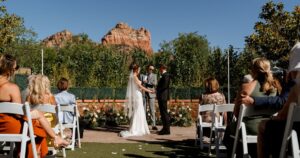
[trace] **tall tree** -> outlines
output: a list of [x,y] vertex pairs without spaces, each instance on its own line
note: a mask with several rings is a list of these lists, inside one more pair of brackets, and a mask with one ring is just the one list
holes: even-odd
[[202,83],[204,75],[205,69],[206,71],[207,60],[209,53],[209,48],[207,39],[203,36],[199,35],[195,33],[180,33],[178,37],[170,42],[166,42],[161,45],[161,51],[165,52],[161,54],[169,55],[170,56],[164,59],[170,60],[168,64],[172,65],[171,69],[174,73],[174,81],[178,87],[199,87]]
[[262,11],[259,16],[261,20],[255,24],[254,28],[255,32],[252,34],[246,37],[246,42],[249,50],[261,56],[265,56],[268,59],[274,62],[279,66],[286,68],[288,64],[287,65],[288,59],[288,54],[290,50],[295,43],[295,42],[300,40],[300,6],[295,6],[294,11],[290,12],[285,11],[283,3],[275,3],[271,1],[262,6]]
[[3,51],[6,45],[10,44],[15,41],[18,37],[24,37],[25,33],[29,30],[26,30],[24,26],[24,22],[22,18],[14,14],[9,14],[7,11],[6,6],[3,5],[3,4],[5,0],[0,0],[0,47],[2,51]]

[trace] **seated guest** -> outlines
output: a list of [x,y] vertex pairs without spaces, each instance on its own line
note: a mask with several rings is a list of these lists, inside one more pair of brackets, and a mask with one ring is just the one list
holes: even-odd
[[[205,93],[201,95],[201,96],[199,99],[199,103],[200,105],[209,104],[225,104],[226,102],[224,94],[220,93],[219,90],[219,83],[215,78],[211,77],[205,80],[204,85],[205,89]],[[211,122],[212,120],[211,116],[211,112],[201,112],[202,120],[204,122]],[[210,135],[210,128],[203,128],[203,135],[207,137],[204,137],[204,142],[208,142],[208,140],[207,140]],[[225,112],[223,115],[225,124],[227,124],[227,115]],[[201,106],[200,107],[201,109]]]
[[[55,99],[57,103],[57,104],[62,105],[68,105],[73,107],[77,104],[76,103],[75,95],[72,94],[67,91],[69,86],[69,82],[66,78],[62,78],[58,81],[57,86],[59,93],[55,94]],[[70,112],[63,112],[62,117],[63,115],[61,122],[64,123],[73,123],[73,120],[74,114]]]
[[[201,96],[199,99],[199,103],[200,105],[209,104],[225,104],[226,102],[224,94],[220,93],[219,90],[219,83],[215,78],[211,77],[209,78],[207,78],[204,83],[205,91],[205,93],[201,95]],[[203,122],[211,122],[212,120],[210,112],[201,113]]]
[[[16,69],[18,68],[16,60],[13,56],[6,54],[0,57],[0,102],[6,102],[21,103],[21,94],[18,86],[10,81],[10,79],[13,75]],[[68,144],[63,139],[58,136],[56,136],[54,132],[50,126],[48,122],[42,113],[36,110],[31,111],[32,118],[36,120],[41,126],[40,130],[36,130],[36,127],[34,127],[35,137],[36,135],[35,141],[36,139],[37,150],[40,156],[41,157],[45,157],[48,152],[47,144],[45,147],[43,144],[44,140],[43,138],[48,134],[56,142],[57,146],[64,146]],[[21,133],[23,118],[13,115],[4,114],[0,114],[0,133]],[[32,148],[30,142],[27,147],[27,154],[26,152],[27,157],[33,157]],[[21,145],[17,145],[18,150]]]
[[[50,82],[47,76],[46,76],[39,74],[37,75],[31,75],[31,77],[29,77],[28,91],[27,101],[31,104],[33,109],[35,105],[44,104],[56,105],[55,99],[50,90]],[[51,113],[44,113],[44,115],[50,124],[51,128],[55,128],[57,122],[55,114]],[[52,141],[50,137],[47,137],[47,141],[48,147],[51,146],[51,147],[54,146],[54,142]]]
[[[288,95],[288,98],[283,107],[280,111],[279,111],[277,116],[271,118],[271,120],[264,121],[260,123],[259,127],[258,144],[258,157],[271,157],[269,156],[276,157],[274,158],[279,157],[283,136],[284,133],[287,116],[289,105],[293,102],[299,103],[298,99],[300,94],[299,90],[300,88],[300,52],[300,43],[298,42],[291,50],[289,61],[289,68],[288,70],[291,77],[292,78],[294,78],[297,84],[293,86]],[[298,135],[299,135],[300,128],[299,124],[296,123],[293,128],[297,131]]]
[[[244,96],[242,95],[247,95],[253,97],[257,97],[274,96],[278,94],[278,89],[281,89],[273,78],[270,68],[270,63],[267,59],[263,58],[257,58],[252,61],[251,75],[254,79],[248,83],[243,83],[241,87],[241,89],[237,95],[237,96],[236,100],[240,100],[240,98]],[[257,127],[260,121],[261,121],[268,118],[267,116],[252,116],[250,117],[244,118],[245,126],[246,126],[247,134],[256,135],[257,135],[258,131]],[[231,126],[227,126],[224,138],[224,142],[228,150],[228,156],[231,156],[232,149],[233,143],[233,139],[230,138],[230,135],[234,135],[235,133],[236,123],[233,123],[229,125]],[[238,118],[239,112],[239,111],[241,104],[237,103],[235,103],[234,114],[236,118]],[[255,151],[251,157],[255,157],[256,151],[256,146],[254,149]],[[237,148],[237,152],[238,150],[240,148]]]

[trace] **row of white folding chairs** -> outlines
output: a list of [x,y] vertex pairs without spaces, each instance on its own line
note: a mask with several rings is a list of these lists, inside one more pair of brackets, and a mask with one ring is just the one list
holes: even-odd
[[[226,126],[224,124],[223,114],[218,117],[218,114],[228,112],[233,112],[234,106],[234,104],[219,104],[221,105],[213,104],[205,104],[203,105],[199,104],[198,107],[198,115],[196,127],[197,128],[197,132],[195,141],[196,145],[199,141],[200,145],[201,150],[205,146],[209,147],[208,148],[208,153],[210,156],[211,150],[212,137],[213,131],[215,134],[214,143],[217,157],[219,154],[219,148],[221,144],[222,140],[223,134],[225,131]],[[210,139],[208,144],[204,144],[203,141],[203,129],[206,128],[210,128]],[[212,120],[212,122],[208,123],[209,122],[204,122],[203,123],[201,113],[204,112],[210,112]]]
[[[21,152],[20,157],[24,157],[25,156],[26,146],[26,142],[30,140],[31,140],[33,145],[32,145],[34,150],[36,145],[35,146],[34,136],[31,118],[29,104],[26,102],[25,104],[7,103],[0,103],[0,113],[23,115],[27,117],[28,119],[26,123],[25,121],[21,134],[0,134],[0,141],[3,142],[11,142],[11,144],[15,142],[21,142]],[[75,131],[77,131],[78,141],[78,145],[80,149],[81,146],[79,130],[79,124],[78,117],[79,115],[77,106],[56,106],[48,104],[44,104],[36,107],[37,110],[44,112],[52,113],[56,115],[58,119],[58,111],[67,112],[65,111],[74,113],[74,116],[73,123],[69,124],[62,124],[58,122],[57,127],[54,129],[58,129],[61,135],[62,137],[63,135],[63,129],[66,128],[72,128],[72,141],[70,145],[68,146],[73,150],[74,150],[75,142]],[[15,146],[11,145],[10,147],[10,152],[8,156],[8,157],[12,157],[13,153],[13,147]],[[63,147],[63,156],[66,157],[65,149]],[[26,136],[29,130],[30,137]],[[35,150],[33,152],[36,157],[36,150]],[[50,150],[54,150],[54,148],[50,148]]]

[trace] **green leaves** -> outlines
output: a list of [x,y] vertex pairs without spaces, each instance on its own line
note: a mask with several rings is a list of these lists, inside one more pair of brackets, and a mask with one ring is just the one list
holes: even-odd
[[262,11],[259,16],[262,21],[257,22],[254,27],[255,32],[252,34],[246,37],[246,42],[249,49],[254,52],[261,56],[264,56],[275,63],[280,67],[287,68],[288,63],[287,58],[288,60],[288,54],[290,50],[296,41],[300,39],[300,12],[299,6],[296,6],[293,12],[284,11],[284,6],[281,2],[276,4],[271,1],[262,6]]

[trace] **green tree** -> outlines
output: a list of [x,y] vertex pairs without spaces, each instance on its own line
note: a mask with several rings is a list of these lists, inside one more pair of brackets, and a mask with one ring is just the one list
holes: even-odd
[[201,36],[196,33],[184,33],[186,34],[181,33],[177,38],[169,42],[166,42],[161,45],[161,51],[165,51],[159,55],[165,58],[160,58],[160,61],[164,60],[168,60],[169,63],[165,63],[173,66],[169,68],[171,69],[173,68],[173,72],[174,78],[173,82],[175,83],[175,86],[182,87],[199,87],[202,83],[205,72],[207,65],[207,59],[209,55],[209,47],[207,39],[203,36]]
[[25,29],[24,24],[24,22],[22,18],[14,14],[9,14],[7,11],[6,6],[3,5],[3,4],[5,0],[0,0],[0,43],[0,47],[3,52],[5,50],[3,49],[7,46],[6,45],[10,44],[16,40],[18,38],[26,37],[26,33],[33,33],[30,31]]
[[247,46],[251,52],[256,53],[261,56],[265,56],[268,59],[275,63],[279,66],[285,68],[287,67],[288,58],[288,54],[293,45],[300,39],[300,6],[296,6],[292,12],[288,12],[284,10],[284,6],[283,3],[275,3],[271,1],[262,6],[262,11],[259,16],[261,20],[255,24],[254,28],[255,32],[252,34],[246,37]]

